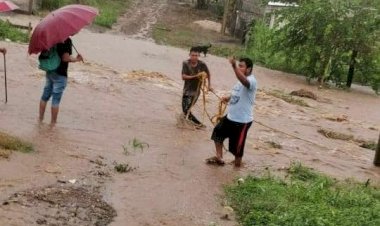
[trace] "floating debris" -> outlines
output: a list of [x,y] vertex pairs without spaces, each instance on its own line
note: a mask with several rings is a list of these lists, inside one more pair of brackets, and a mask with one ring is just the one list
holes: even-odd
[[325,114],[327,115],[322,115],[322,117],[328,120],[338,122],[344,122],[349,121],[348,118],[348,116],[347,115],[333,116],[335,115]]
[[347,141],[350,140],[354,140],[354,136],[338,132],[325,129],[319,129],[318,132],[328,138],[333,139],[343,140]]
[[134,170],[136,169],[130,166],[128,165],[130,164],[118,163],[117,163],[114,168],[117,172],[121,173],[125,173],[130,172]]
[[292,91],[290,94],[290,95],[295,96],[303,97],[308,98],[315,100],[317,100],[317,96],[312,92],[304,89],[299,89],[301,90]]

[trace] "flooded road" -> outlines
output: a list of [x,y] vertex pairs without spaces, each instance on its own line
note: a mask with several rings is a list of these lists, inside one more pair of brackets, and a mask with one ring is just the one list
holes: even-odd
[[[236,170],[230,165],[220,168],[204,165],[204,159],[213,155],[214,146],[210,139],[212,124],[206,121],[206,130],[191,130],[178,128],[176,124],[180,110],[182,83],[180,78],[181,64],[188,56],[188,51],[154,44],[150,42],[130,39],[120,35],[93,33],[85,30],[72,39],[85,59],[85,63],[72,65],[69,73],[70,81],[63,97],[58,125],[51,129],[48,124],[38,125],[37,120],[38,104],[44,81],[43,75],[37,68],[36,56],[27,57],[27,47],[23,45],[0,42],[0,46],[8,46],[9,104],[0,103],[0,130],[30,141],[36,146],[36,152],[31,154],[13,153],[9,160],[0,160],[0,201],[7,200],[12,194],[33,188],[43,187],[63,181],[76,179],[75,186],[96,188],[105,201],[116,210],[117,215],[111,225],[209,225],[212,221],[222,225],[236,225],[231,221],[221,220],[223,201],[221,197],[223,185],[231,182],[238,176],[250,173],[259,173],[267,170],[282,171],[294,160],[338,178],[354,178],[360,181],[380,182],[380,169],[372,166],[374,151],[359,147],[355,142],[329,139],[318,133],[318,129],[323,128],[350,134],[362,139],[377,141],[380,125],[380,98],[366,89],[357,86],[350,92],[328,89],[321,89],[307,85],[302,78],[259,67],[253,68],[261,90],[257,95],[256,120],[262,124],[255,123],[249,133],[246,146],[245,167],[241,170]],[[203,59],[211,70],[214,87],[218,93],[228,92],[236,80],[226,59],[209,55]],[[0,225],[35,225],[40,217],[24,206],[4,205],[0,207]],[[269,90],[276,89],[288,93],[302,88],[310,90],[318,96],[317,100],[304,99],[311,107],[303,107],[289,103],[268,94]],[[116,163],[127,163],[137,169],[126,174],[118,174],[112,169]],[[129,75],[134,70],[159,73],[163,76],[138,78]],[[216,98],[209,93],[208,110],[216,114],[218,103]],[[131,145],[134,139],[150,145],[142,150]],[[342,116],[347,116],[347,120],[342,122],[332,121],[326,118]],[[195,114],[202,118],[202,108],[200,100],[195,109]],[[101,157],[104,166],[100,168],[93,162]],[[270,141],[281,145],[281,150],[269,146]],[[227,154],[225,159],[232,160],[231,155]],[[103,179],[104,172],[110,175]]]

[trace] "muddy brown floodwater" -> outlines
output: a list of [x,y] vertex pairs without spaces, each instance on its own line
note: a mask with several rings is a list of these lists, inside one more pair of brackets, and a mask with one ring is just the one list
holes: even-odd
[[[27,57],[27,45],[0,42],[0,46],[7,46],[9,103],[0,105],[0,130],[30,141],[36,146],[36,152],[28,154],[14,152],[8,160],[0,159],[0,219],[0,225],[97,225],[106,225],[109,221],[113,226],[136,225],[208,225],[212,222],[222,225],[237,225],[232,221],[222,220],[223,204],[222,194],[224,184],[233,183],[233,178],[250,173],[259,173],[266,170],[282,171],[293,161],[300,161],[306,165],[338,178],[354,178],[359,181],[380,182],[380,169],[372,166],[374,151],[359,147],[356,142],[328,139],[317,132],[322,128],[346,133],[361,139],[376,141],[380,127],[380,99],[370,89],[355,86],[350,92],[308,86],[300,77],[258,67],[253,68],[261,90],[258,94],[255,119],[262,124],[255,123],[248,135],[244,167],[238,171],[230,165],[220,168],[204,165],[204,159],[213,155],[214,146],[210,139],[212,124],[205,120],[207,126],[205,130],[182,129],[177,127],[183,83],[180,78],[181,62],[189,56],[187,51],[108,33],[98,34],[85,30],[72,39],[85,58],[85,63],[71,66],[69,74],[70,80],[62,102],[59,122],[55,128],[50,128],[47,123],[50,117],[42,125],[37,123],[38,104],[44,80],[43,75],[37,68],[36,56]],[[201,59],[207,63],[212,73],[213,86],[219,94],[228,92],[236,80],[226,59],[209,55]],[[275,89],[288,93],[302,88],[311,91],[318,96],[317,100],[303,99],[310,107],[304,107],[292,104],[268,94],[270,90]],[[128,164],[135,170],[124,174],[115,172],[114,166],[121,163]],[[209,93],[207,109],[211,112],[216,112],[218,103],[215,97]],[[195,114],[202,119],[202,105],[195,106]],[[347,120],[331,121],[335,117],[343,117]],[[281,144],[280,150],[273,147],[271,143]],[[144,143],[143,148],[133,144],[133,140],[137,143]],[[226,153],[226,160],[232,160],[232,156]],[[1,80],[3,70],[0,65]]]

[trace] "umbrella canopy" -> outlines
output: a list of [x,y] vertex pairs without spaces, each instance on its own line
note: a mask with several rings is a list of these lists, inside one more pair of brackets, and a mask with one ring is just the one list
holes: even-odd
[[5,12],[14,10],[19,8],[18,6],[13,3],[9,1],[5,1],[1,0],[0,3],[0,12]]
[[68,5],[52,12],[43,19],[35,28],[30,41],[28,50],[29,54],[38,53],[44,50],[48,50],[49,49],[56,44],[62,43],[69,37],[75,34],[81,30],[85,26],[91,23],[98,14],[98,10],[92,7],[81,5]]

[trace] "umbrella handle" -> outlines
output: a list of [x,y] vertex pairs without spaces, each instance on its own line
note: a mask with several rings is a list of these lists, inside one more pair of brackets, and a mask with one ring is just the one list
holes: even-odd
[[[72,44],[72,46],[77,53],[78,55],[79,53],[74,44]],[[84,62],[84,60],[82,59],[83,64]]]
[[4,67],[5,83],[5,103],[9,102],[8,101],[7,88],[7,77],[6,62],[6,56],[7,55],[3,54],[4,58]]

